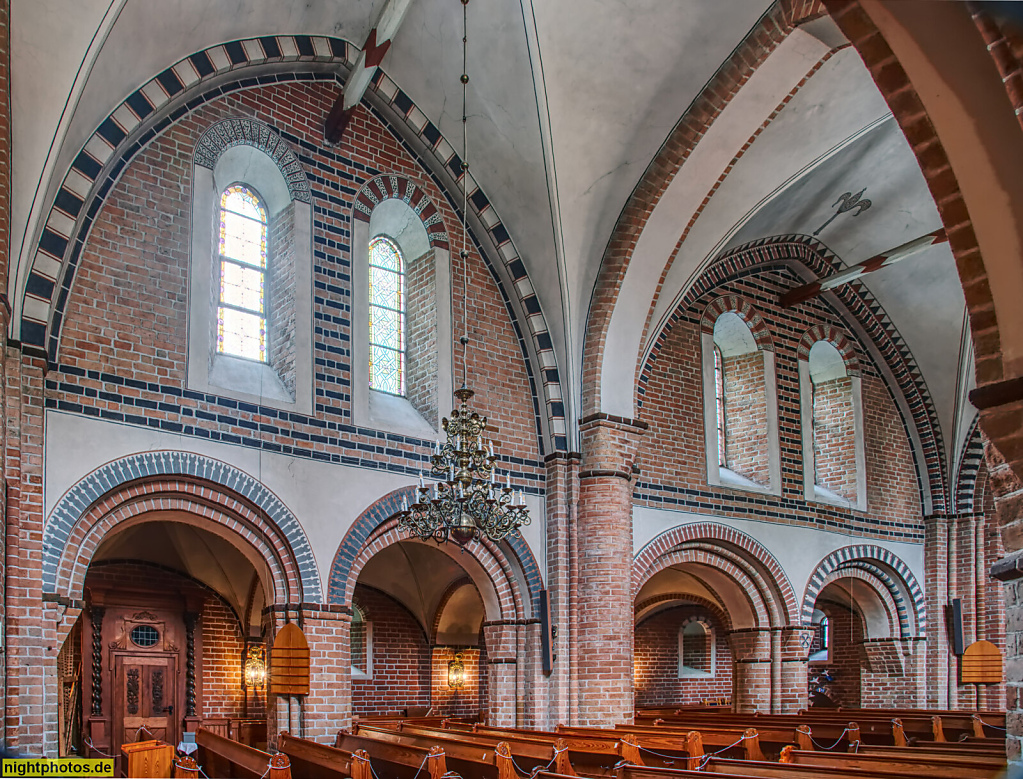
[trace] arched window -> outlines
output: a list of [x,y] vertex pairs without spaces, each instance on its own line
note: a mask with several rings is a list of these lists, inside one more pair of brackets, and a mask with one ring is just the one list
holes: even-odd
[[715,343],[714,348],[714,371],[716,404],[718,455],[719,466],[727,468],[727,439],[725,397],[725,386],[723,360],[720,349]]
[[759,343],[745,318],[735,311],[725,310],[717,314],[712,327],[705,327],[702,337],[702,356],[706,465],[709,483],[735,489],[781,494],[780,451],[778,441],[777,393],[774,354],[765,335]]
[[690,618],[679,628],[679,654],[678,677],[706,677],[714,675],[714,657],[715,645],[713,628],[701,618]]
[[266,281],[267,257],[267,211],[254,191],[240,184],[233,184],[223,191],[220,203],[220,288],[217,321],[217,352],[266,363],[267,356]]
[[804,475],[805,491],[809,499],[864,510],[866,501],[863,447],[863,422],[860,407],[860,377],[850,373],[842,355],[832,343],[821,340],[812,344],[806,360],[801,362],[801,379],[804,383],[803,399]]
[[371,389],[395,395],[404,396],[406,379],[406,302],[404,261],[398,247],[385,237],[378,237],[369,244],[369,384]]
[[372,626],[359,606],[353,604],[353,611],[350,629],[351,674],[354,679],[372,679]]

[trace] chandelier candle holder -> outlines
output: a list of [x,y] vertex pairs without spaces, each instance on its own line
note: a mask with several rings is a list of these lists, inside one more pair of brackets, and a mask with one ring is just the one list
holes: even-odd
[[464,385],[455,392],[460,404],[442,424],[447,441],[437,442],[431,460],[431,475],[440,480],[431,487],[425,483],[422,471],[420,475],[417,500],[411,504],[404,497],[402,509],[397,514],[399,528],[418,538],[442,543],[451,540],[463,546],[473,540],[487,539],[496,542],[519,532],[519,528],[531,522],[521,489],[513,492],[508,475],[504,487],[498,486],[495,466],[496,458],[492,442],[483,440],[488,420],[466,405],[475,393]]

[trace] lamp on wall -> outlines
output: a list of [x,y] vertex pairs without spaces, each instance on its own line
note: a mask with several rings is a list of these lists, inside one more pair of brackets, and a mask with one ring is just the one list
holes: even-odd
[[[485,539],[496,542],[517,533],[520,527],[531,522],[521,490],[513,493],[509,475],[503,488],[497,483],[493,442],[485,439],[485,432],[495,430],[482,415],[467,406],[474,393],[467,385],[468,331],[459,338],[463,348],[463,383],[454,394],[460,403],[442,423],[447,441],[437,442],[431,461],[431,475],[440,480],[433,488],[425,484],[420,472],[418,498],[410,505],[406,497],[401,508],[395,515],[398,519],[399,528],[424,541],[431,539],[439,543],[451,540],[462,546],[473,540]],[[466,8],[469,0],[461,0],[463,7],[463,47],[462,100],[463,152],[461,160],[463,201],[460,223],[462,234],[462,309],[464,326],[468,328],[469,317],[467,312],[468,238],[466,219],[468,204],[468,173],[466,89],[469,79],[466,66],[467,35],[466,30]]]
[[464,688],[465,678],[465,666],[463,660],[463,652],[458,652],[451,661],[448,662],[448,687],[456,690]]
[[265,686],[266,674],[266,648],[261,644],[250,644],[243,653],[243,685],[245,689],[261,689]]

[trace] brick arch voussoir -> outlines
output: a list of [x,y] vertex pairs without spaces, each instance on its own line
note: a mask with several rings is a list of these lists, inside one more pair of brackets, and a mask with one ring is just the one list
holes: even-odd
[[279,550],[288,550],[288,542],[256,512],[221,493],[213,492],[187,481],[158,480],[139,484],[133,484],[107,494],[102,504],[98,504],[80,518],[69,534],[66,545],[58,563],[55,589],[56,593],[68,593],[71,598],[81,598],[88,567],[99,546],[122,524],[155,512],[180,512],[202,522],[218,526],[253,548],[258,556],[266,563],[274,590],[272,594],[275,602],[287,602],[289,593],[295,594],[292,600],[299,600],[301,585],[297,568]]
[[861,372],[859,359],[851,339],[839,329],[830,324],[814,324],[801,338],[797,350],[797,358],[802,361],[808,361],[811,349],[815,343],[822,341],[829,343],[837,349],[845,364],[848,376],[859,376]]
[[734,294],[729,294],[715,299],[708,304],[701,320],[701,331],[713,335],[715,325],[719,317],[725,313],[734,313],[747,324],[759,350],[775,351],[773,339],[767,326],[761,315],[750,301],[742,296]]
[[985,462],[985,451],[984,436],[979,426],[979,416],[972,424],[969,432],[965,438],[966,444],[963,449],[957,468],[953,501],[956,512],[960,514],[979,513],[983,511],[983,489],[987,482],[981,478]]
[[746,565],[759,570],[768,588],[779,595],[783,605],[782,612],[791,624],[798,624],[799,603],[787,575],[775,557],[762,545],[750,536],[734,528],[716,523],[704,522],[678,526],[661,533],[645,545],[635,556],[633,567],[633,592],[638,593],[643,584],[664,567],[660,562],[664,555],[680,545],[695,542],[716,542],[738,550]]
[[[190,500],[196,517],[228,528],[257,548],[261,542],[267,551],[261,555],[271,571],[280,570],[280,590],[273,595],[284,602],[318,602],[322,599],[320,580],[311,546],[300,523],[283,502],[257,480],[227,463],[193,453],[165,450],[132,455],[102,465],[75,484],[58,500],[43,527],[41,571],[43,592],[59,594],[72,584],[74,568],[65,563],[65,558],[79,559],[78,547],[84,544],[89,533],[98,545],[99,536],[92,529],[106,522],[108,532],[116,521],[132,520],[122,508],[133,505],[137,511],[157,511],[175,499]],[[61,583],[58,589],[58,575],[64,575]]]
[[911,636],[913,627],[910,620],[910,608],[917,635],[926,636],[927,616],[923,591],[914,575],[906,563],[889,550],[875,545],[862,544],[844,547],[829,554],[817,565],[807,582],[801,606],[801,621],[804,626],[811,626],[813,607],[828,575],[837,570],[867,570],[885,584],[891,594],[896,608],[903,637]]
[[302,165],[288,143],[266,123],[252,117],[236,117],[217,121],[208,128],[196,143],[193,158],[195,164],[212,170],[220,156],[230,148],[242,145],[252,146],[264,152],[274,161],[285,180],[291,199],[311,204],[312,196],[308,178]]
[[704,565],[715,569],[732,580],[743,594],[751,608],[757,623],[755,627],[764,628],[772,626],[772,621],[769,606],[763,599],[761,591],[747,571],[737,565],[733,561],[707,549],[691,548],[680,548],[659,557],[657,570],[651,572],[648,579],[658,572],[677,565],[692,564]]
[[884,604],[888,620],[890,633],[892,637],[904,635],[902,619],[888,585],[870,571],[853,568],[842,568],[831,572],[821,581],[821,593],[830,584],[845,579],[855,579],[868,585]]
[[381,174],[365,182],[356,196],[353,204],[352,215],[354,219],[368,223],[374,208],[389,199],[397,199],[409,206],[422,222],[432,248],[448,250],[450,246],[449,237],[440,212],[430,198],[415,182],[403,175],[389,174]]
[[[419,495],[414,487],[403,487],[385,495],[366,508],[349,529],[336,552],[331,568],[327,589],[328,603],[349,605],[358,577],[366,563],[382,550],[398,542],[408,540],[407,536],[398,530],[395,514],[402,506],[404,498],[413,502]],[[497,597],[502,619],[525,617],[525,604],[536,604],[541,585],[536,563],[528,549],[517,548],[515,543],[510,544],[513,554],[509,555],[503,546],[489,542],[473,541],[461,548],[465,554],[469,554],[485,573]],[[518,586],[519,579],[525,582],[526,593]]]
[[[163,480],[134,486],[109,494],[103,506],[98,506],[81,518],[69,536],[67,546],[58,566],[56,592],[68,592],[73,597],[81,597],[88,567],[99,546],[122,524],[155,512],[178,512],[223,528],[253,548],[266,564],[272,580],[274,602],[284,602],[288,592],[299,593],[301,589],[298,570],[276,551],[287,548],[287,541],[279,536],[259,515],[225,496],[216,494],[202,497],[193,494],[187,482],[182,484]],[[176,491],[175,487],[184,487],[183,491]]]

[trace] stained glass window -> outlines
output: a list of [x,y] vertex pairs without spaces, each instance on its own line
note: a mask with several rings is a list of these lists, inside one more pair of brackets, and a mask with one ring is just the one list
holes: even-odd
[[714,349],[714,371],[715,387],[719,466],[727,468],[726,443],[726,418],[723,361],[720,350],[715,344]]
[[217,334],[217,352],[266,362],[266,335],[265,278],[267,263],[267,219],[266,210],[255,193],[242,185],[229,186],[222,194],[220,208],[220,286]]
[[380,237],[373,240],[369,248],[369,339],[370,345],[369,382],[372,389],[396,395],[405,395],[405,317],[405,279],[403,259],[396,245],[388,239]]

